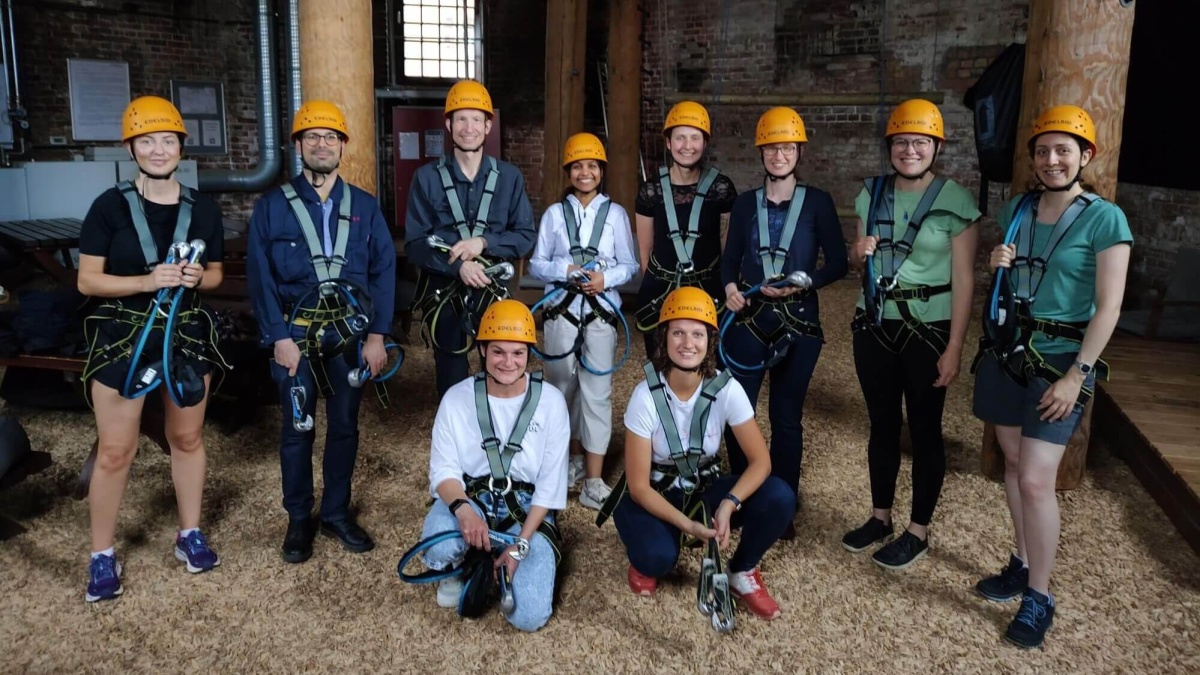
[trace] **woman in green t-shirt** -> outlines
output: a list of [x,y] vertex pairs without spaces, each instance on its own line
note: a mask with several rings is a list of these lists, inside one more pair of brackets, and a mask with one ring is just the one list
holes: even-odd
[[1086,190],[1080,174],[1097,152],[1095,127],[1088,113],[1076,106],[1056,106],[1043,113],[1036,121],[1028,144],[1039,188],[1010,201],[997,221],[1008,228],[1003,242],[991,251],[989,266],[993,272],[1000,270],[985,303],[985,339],[978,359],[974,403],[975,416],[993,424],[1005,458],[1005,487],[1018,550],[1000,574],[981,580],[975,589],[989,600],[1006,601],[1022,597],[1021,608],[1007,630],[1006,639],[1022,647],[1039,647],[1052,623],[1055,607],[1048,586],[1059,538],[1060,520],[1055,490],[1058,467],[1070,438],[1078,426],[1097,373],[1104,377],[1106,368],[1098,359],[1117,324],[1133,238],[1121,209]]
[[931,169],[946,140],[939,108],[929,101],[915,99],[902,102],[890,115],[885,136],[894,173],[867,180],[856,201],[860,235],[849,258],[863,269],[864,289],[852,327],[855,366],[870,418],[868,457],[873,513],[864,525],[845,534],[842,546],[856,553],[893,538],[892,509],[900,463],[901,404],[905,403],[912,446],[913,503],[910,522],[900,537],[877,550],[872,557],[883,568],[905,570],[928,551],[928,527],[940,495],[946,465],[941,423],[947,387],[957,378],[972,304],[974,262],[978,236],[975,222],[980,216],[971,194],[955,182],[935,176]]

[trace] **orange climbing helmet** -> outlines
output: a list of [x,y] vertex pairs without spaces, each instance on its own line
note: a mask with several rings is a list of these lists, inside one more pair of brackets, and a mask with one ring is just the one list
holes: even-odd
[[584,132],[575,134],[568,138],[563,148],[563,167],[567,169],[573,162],[590,159],[607,164],[607,158],[604,146],[600,139],[593,134]]
[[945,142],[943,119],[939,109],[934,103],[923,99],[910,99],[901,103],[894,109],[889,117],[885,134],[885,138],[904,133],[923,134]]
[[496,341],[510,341],[536,345],[536,328],[534,318],[528,307],[522,302],[512,299],[502,299],[489,306],[481,319],[476,338],[479,342]]
[[303,103],[294,116],[291,136],[293,140],[304,131],[315,128],[327,128],[339,132],[343,137],[344,141],[349,142],[348,128],[343,113],[334,103],[323,100],[313,100]]
[[166,99],[156,96],[142,96],[131,101],[125,109],[122,120],[122,143],[138,136],[156,132],[174,132],[186,138],[187,132],[180,113],[173,103]]
[[460,80],[451,87],[446,97],[444,114],[449,117],[454,111],[471,109],[483,111],[489,118],[494,115],[494,111],[491,97],[487,89],[480,82],[473,80]]
[[1060,105],[1049,108],[1040,115],[1033,124],[1029,140],[1029,145],[1032,153],[1033,144],[1037,137],[1045,133],[1056,132],[1066,133],[1082,139],[1087,142],[1094,156],[1098,151],[1096,129],[1093,121],[1090,115],[1080,107],[1072,105]]
[[689,126],[701,130],[707,138],[711,136],[711,124],[709,114],[702,104],[692,101],[681,101],[673,106],[666,116],[663,129],[663,134],[669,136],[672,129],[677,126]]
[[768,110],[759,118],[756,129],[755,143],[756,147],[777,143],[807,143],[806,130],[801,116],[793,109],[786,107],[776,107]]
[[678,319],[690,319],[702,322],[714,329],[718,329],[717,315],[714,301],[705,290],[696,287],[682,286],[673,291],[666,297],[660,310],[659,319],[660,324],[665,324],[670,321]]

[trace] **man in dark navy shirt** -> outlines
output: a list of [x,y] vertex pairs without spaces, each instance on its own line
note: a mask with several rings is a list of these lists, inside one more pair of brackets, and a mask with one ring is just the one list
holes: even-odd
[[[407,256],[421,271],[417,305],[429,302],[439,290],[452,286],[461,295],[446,303],[440,312],[429,311],[429,304],[423,307],[423,321],[433,339],[438,396],[469,375],[465,346],[475,325],[487,304],[503,295],[476,258],[483,256],[492,261],[523,258],[532,251],[536,234],[523,176],[515,166],[483,154],[483,145],[492,128],[493,107],[489,93],[479,82],[462,79],[451,88],[445,103],[445,123],[453,150],[437,161],[421,166],[414,175],[407,208],[405,249]],[[436,235],[452,246],[449,253],[428,246],[427,236]]]
[[[292,420],[315,414],[318,390],[326,395],[327,432],[323,466],[324,488],[319,514],[321,532],[338,538],[348,551],[368,552],[375,544],[349,513],[351,482],[359,441],[357,421],[362,389],[350,386],[347,376],[351,367],[341,353],[362,343],[362,358],[375,374],[386,364],[385,336],[389,334],[394,308],[396,251],[376,198],[339,178],[338,169],[349,134],[343,115],[333,103],[309,100],[296,114],[291,137],[303,159],[304,172],[280,188],[270,190],[257,201],[250,223],[247,268],[249,290],[263,345],[275,350],[271,368],[284,412],[280,455],[284,505],[290,520],[281,554],[286,562],[298,563],[309,559],[316,530],[311,518],[314,501],[312,454],[315,432]],[[292,389],[304,387],[300,409],[293,413]],[[331,294],[330,279],[346,280]],[[332,307],[323,314],[301,311]],[[350,317],[334,319],[340,311]]]

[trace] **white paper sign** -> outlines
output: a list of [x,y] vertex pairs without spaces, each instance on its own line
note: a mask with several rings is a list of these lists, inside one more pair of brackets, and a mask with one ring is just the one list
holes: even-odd
[[420,136],[419,132],[399,132],[399,156],[401,160],[420,160],[420,150],[419,148]]
[[425,150],[425,157],[441,157],[444,153],[444,141],[443,132],[440,128],[435,130],[428,130],[424,132]]
[[125,61],[105,61],[85,59],[68,59],[68,71],[73,139],[77,141],[120,141],[122,116],[130,100],[128,65]]

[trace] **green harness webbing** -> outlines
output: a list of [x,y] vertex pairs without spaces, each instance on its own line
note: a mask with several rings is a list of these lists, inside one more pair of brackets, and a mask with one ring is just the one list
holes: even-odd
[[[881,314],[887,301],[893,301],[906,329],[902,343],[899,333],[894,340],[864,312],[857,313],[852,324],[853,330],[869,330],[886,349],[898,354],[914,335],[940,355],[947,347],[947,338],[939,330],[930,326],[915,316],[907,303],[915,301],[927,302],[931,297],[951,291],[951,284],[925,285],[908,288],[898,288],[898,276],[901,268],[911,252],[924,220],[930,213],[947,180],[936,176],[927,187],[910,217],[903,237],[898,241],[894,239],[895,223],[895,174],[864,180],[864,185],[872,196],[877,196],[875,208],[869,213],[865,227],[866,235],[879,237],[876,255],[880,256],[876,303]],[[867,269],[864,275],[876,275],[876,269]]]
[[488,172],[484,188],[474,222],[468,223],[451,175],[446,165],[446,159],[444,155],[439,159],[437,167],[445,194],[453,216],[455,220],[455,227],[462,240],[482,235],[486,230],[491,203],[495,192],[499,177],[499,171],[493,158],[485,156],[488,168]]
[[[692,412],[688,447],[684,448],[666,394],[667,385],[659,375],[652,362],[647,362],[643,368],[654,404],[663,429],[673,466],[653,465],[652,470],[661,474],[658,478],[651,477],[652,488],[661,494],[677,484],[686,496],[682,512],[690,518],[697,514],[697,504],[704,505],[699,496],[705,485],[720,474],[717,461],[702,466],[700,460],[704,458],[703,441],[711,408],[721,390],[726,386],[731,377],[730,370],[722,370],[715,377],[704,380],[699,392],[700,397]],[[600,527],[610,517],[627,491],[627,476],[623,473],[608,498],[600,508],[595,523]]]
[[[132,181],[123,181],[117,184],[117,188],[128,203],[132,220],[141,246],[148,271],[160,262],[157,245],[151,232],[141,201],[141,197]],[[179,196],[179,211],[171,242],[187,241],[195,199],[189,188],[181,184]]]
[[709,167],[700,180],[690,209],[688,228],[686,232],[681,230],[673,200],[668,167],[659,167],[660,182],[663,193],[664,207],[668,224],[668,235],[675,249],[678,269],[689,272],[693,266],[692,254],[699,235],[699,221],[704,201],[710,188],[719,175],[719,171],[714,167]]
[[[612,201],[606,199],[598,209],[589,238],[587,247],[582,247],[579,232],[583,219],[576,219],[575,213],[568,200],[564,199],[562,205],[569,248],[574,264],[582,266],[592,261],[599,253],[598,248]],[[592,312],[590,316],[577,318],[568,311],[576,298],[582,295],[578,288],[571,284],[561,287],[565,295],[562,301],[546,309],[543,316],[546,321],[562,317],[582,331],[586,325],[597,318],[611,325],[617,325],[618,318],[614,313],[604,308],[596,297],[586,295],[582,296]]]
[[582,225],[582,217],[577,219],[568,199],[563,199],[562,204],[570,253],[575,264],[581,266],[590,262],[599,254],[598,248],[612,201],[607,198],[598,209],[589,238],[587,248],[582,247],[580,243],[580,229]]
[[780,238],[777,246],[771,247],[768,211],[763,187],[756,189],[757,218],[759,241],[758,255],[760,259],[764,277],[764,284],[784,277],[785,264],[790,254],[790,247],[806,195],[806,186],[799,184],[795,186]]
[[[512,480],[510,476],[511,464],[517,453],[524,451],[522,443],[539,404],[543,383],[543,375],[540,371],[531,373],[525,396],[518,416],[507,442],[502,445],[496,433],[487,394],[487,373],[481,371],[474,376],[474,398],[477,419],[483,440],[481,445],[487,456],[490,475],[486,477],[465,477],[466,492],[471,499],[475,500],[488,516],[490,529],[504,532],[517,522],[523,524],[528,514],[520,504],[516,493],[524,491],[532,493],[536,487],[531,483]],[[549,541],[554,552],[556,564],[561,559],[559,531],[551,521],[543,520],[538,529]],[[494,503],[491,513],[477,497],[484,492],[492,494]],[[501,522],[496,516],[499,499],[503,499],[509,515]]]
[[[878,276],[889,286],[893,285],[903,264],[912,250],[913,245],[925,218],[929,215],[935,202],[947,182],[945,178],[935,177],[924,192],[909,220],[904,236],[898,241],[894,239],[895,223],[894,207],[895,195],[895,173],[885,179],[877,208],[867,215],[866,232],[867,236],[879,236],[878,254],[882,254]],[[865,179],[864,184],[869,191],[877,183],[877,179]]]
[[[679,269],[669,270],[658,263],[655,257],[651,255],[646,273],[655,278],[667,282],[668,286],[657,296],[636,311],[635,316],[636,328],[642,332],[651,332],[658,326],[661,307],[667,296],[676,289],[685,286],[703,288],[703,284],[716,270],[719,260],[714,260],[707,268],[684,271]],[[724,299],[713,298],[719,316],[724,309]]]
[[[1037,219],[1037,202],[1021,217],[1015,239],[1016,251],[1009,274],[1015,299],[1019,335],[1013,344],[993,344],[983,337],[971,370],[973,374],[978,368],[979,362],[985,353],[993,355],[1006,373],[1016,381],[1024,385],[1031,374],[1053,383],[1065,374],[1049,364],[1031,342],[1036,333],[1055,339],[1063,339],[1082,344],[1088,322],[1067,322],[1036,318],[1033,314],[1033,307],[1050,259],[1066,235],[1087,209],[1103,198],[1087,191],[1077,196],[1057,220],[1051,233],[1040,252],[1033,254],[1034,236]],[[1109,377],[1109,364],[1098,358],[1095,368],[1095,380],[1106,381]],[[1082,386],[1078,402],[1085,405],[1095,393],[1091,387]]]
[[285,183],[281,189],[295,216],[309,248],[314,269],[320,282],[340,278],[341,269],[346,260],[345,255],[349,239],[351,218],[351,194],[348,183],[343,181],[342,198],[339,207],[337,232],[331,258],[325,255],[321,238],[309,213],[301,198],[290,183]]

